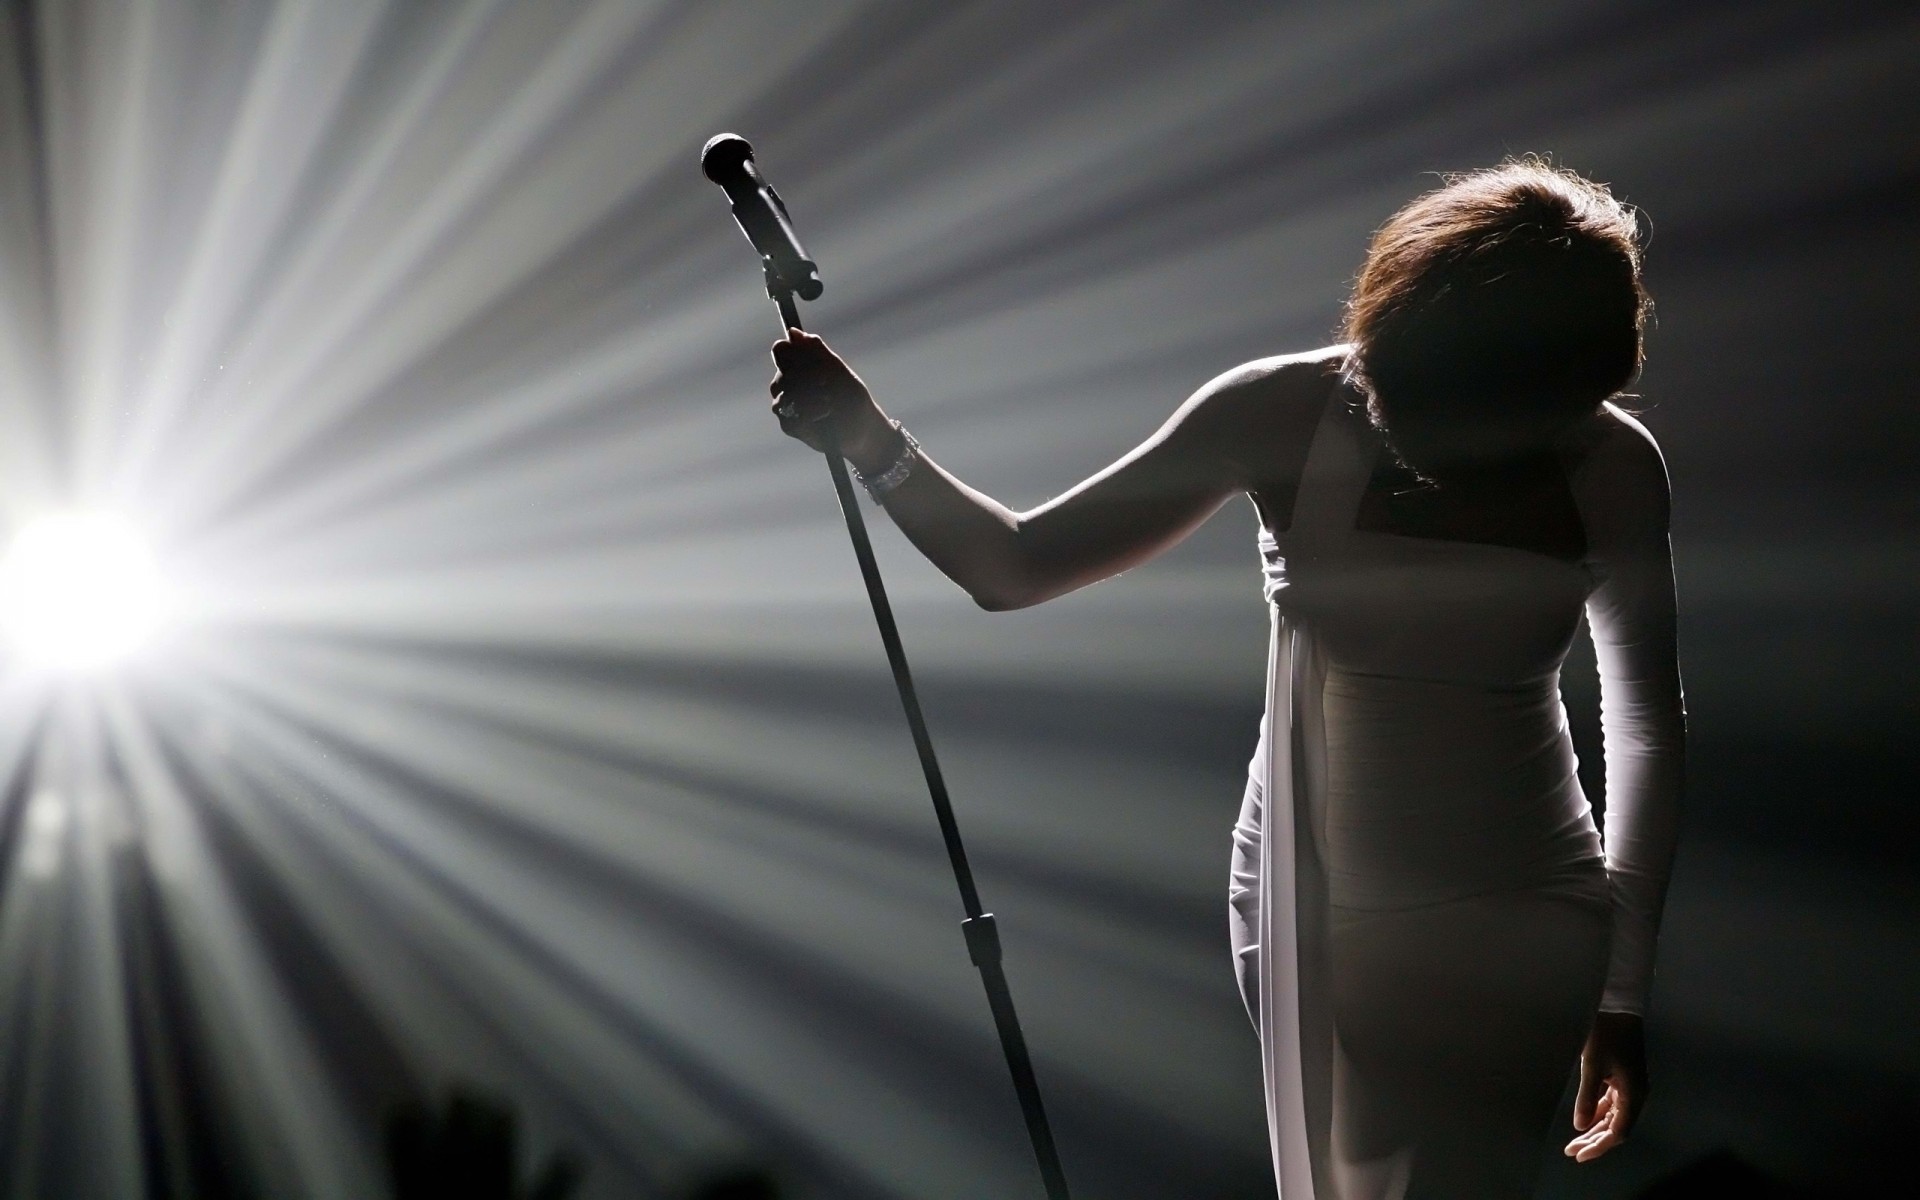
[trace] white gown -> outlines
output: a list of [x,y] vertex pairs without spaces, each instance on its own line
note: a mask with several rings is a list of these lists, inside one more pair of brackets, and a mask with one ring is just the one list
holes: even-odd
[[[1685,719],[1674,649],[1674,603],[1664,465],[1644,426],[1609,404],[1562,461],[1588,541],[1580,563],[1514,547],[1356,530],[1353,522],[1381,444],[1350,390],[1336,385],[1314,435],[1286,531],[1260,533],[1272,627],[1266,715],[1234,841],[1229,914],[1243,995],[1260,1036],[1272,1152],[1282,1200],[1397,1200],[1442,1151],[1422,1150],[1420,1083],[1371,1092],[1351,1057],[1390,1061],[1488,1024],[1494,1007],[1508,1039],[1470,1053],[1469,1071],[1509,1050],[1521,1059],[1498,1067],[1526,1080],[1487,1087],[1531,1095],[1519,1111],[1487,1118],[1521,1126],[1459,1152],[1498,1161],[1466,1183],[1421,1185],[1439,1193],[1525,1194],[1540,1158],[1541,1138],[1594,1008],[1641,1012],[1650,983],[1655,935],[1674,843]],[[1600,665],[1608,799],[1604,848],[1578,780],[1557,680],[1585,605]],[[1416,964],[1436,946],[1467,983],[1495,989],[1462,1020],[1437,1031],[1426,992],[1449,990],[1420,976],[1336,979],[1330,962]],[[1426,1139],[1434,1145],[1462,1142],[1457,1130]]]

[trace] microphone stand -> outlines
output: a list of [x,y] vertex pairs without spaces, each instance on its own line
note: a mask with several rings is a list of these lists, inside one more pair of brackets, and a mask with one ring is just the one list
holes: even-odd
[[[825,458],[925,778],[966,915],[961,925],[971,960],[979,971],[1049,1200],[1070,1200],[1067,1185],[1003,966],[1000,941],[993,913],[984,911],[907,663],[904,649],[862,514],[835,436],[829,427]],[[768,294],[778,307],[785,329],[802,329],[795,294],[770,256],[762,256]]]

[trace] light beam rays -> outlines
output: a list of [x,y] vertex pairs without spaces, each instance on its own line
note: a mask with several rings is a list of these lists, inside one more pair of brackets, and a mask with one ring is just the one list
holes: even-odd
[[[1032,1173],[873,632],[817,458],[779,441],[764,412],[772,320],[753,262],[694,158],[713,131],[739,128],[777,177],[829,287],[809,313],[944,464],[1018,507],[1038,502],[1125,453],[1197,385],[1237,362],[1326,340],[1368,231],[1437,171],[1543,149],[1616,184],[1655,215],[1651,279],[1662,306],[1647,394],[1699,393],[1658,413],[1685,503],[1681,593],[1707,609],[1826,601],[1879,623],[1912,588],[1894,553],[1856,570],[1856,548],[1910,542],[1880,491],[1794,485],[1846,474],[1905,404],[1903,224],[1886,211],[1912,188],[1912,13],[1590,0],[1497,9],[1463,0],[1309,6],[753,3],[728,0],[242,0],[8,5],[0,23],[0,530],[75,503],[113,501],[153,533],[188,619],[163,652],[82,685],[0,670],[0,1190],[47,1195],[205,1189],[326,1197],[378,1189],[382,1106],[458,1078],[512,1095],[536,1144],[584,1150],[591,1198],[667,1194],[717,1155],[773,1155],[805,1190],[841,1197],[1020,1194]],[[1267,1185],[1257,1072],[1219,926],[1227,834],[1256,726],[1263,625],[1247,509],[1237,505],[1164,561],[1026,614],[979,614],[881,521],[874,530],[984,887],[1005,922],[1013,980],[1078,1191],[1117,1197],[1252,1195]],[[1791,729],[1858,732],[1899,686],[1806,665]],[[1688,677],[1755,711],[1751,640],[1696,616]],[[1711,532],[1759,504],[1848,530],[1815,550]],[[1737,435],[1711,414],[1734,383],[1759,417]],[[1777,382],[1846,379],[1846,414]],[[1783,445],[1819,448],[1818,470],[1766,458]],[[1771,610],[1726,629],[1788,628]]]

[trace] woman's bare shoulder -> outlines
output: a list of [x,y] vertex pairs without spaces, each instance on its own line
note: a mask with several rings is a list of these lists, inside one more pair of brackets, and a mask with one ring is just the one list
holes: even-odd
[[1265,430],[1286,429],[1317,417],[1346,360],[1348,347],[1341,345],[1298,353],[1274,356],[1246,362],[1225,371],[1198,389],[1183,407],[1183,416],[1215,435],[1238,439]]
[[1330,382],[1344,368],[1349,348],[1345,344],[1297,353],[1267,357],[1240,364],[1217,376],[1201,389],[1202,394],[1217,395],[1243,403],[1283,403],[1309,398],[1323,398]]
[[1170,424],[1169,434],[1196,452],[1201,461],[1222,465],[1240,488],[1258,495],[1288,493],[1301,470],[1311,438],[1347,358],[1347,346],[1334,346],[1301,353],[1274,356],[1243,363],[1215,377],[1193,394]]

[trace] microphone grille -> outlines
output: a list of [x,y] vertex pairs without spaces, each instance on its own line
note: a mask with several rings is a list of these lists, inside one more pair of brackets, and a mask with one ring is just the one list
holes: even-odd
[[742,178],[744,165],[753,160],[752,146],[742,137],[733,133],[720,133],[708,140],[701,153],[701,165],[703,172],[711,181],[723,187]]

